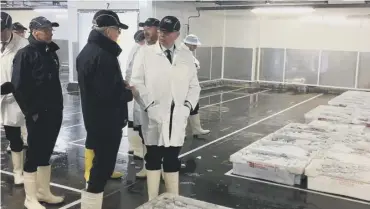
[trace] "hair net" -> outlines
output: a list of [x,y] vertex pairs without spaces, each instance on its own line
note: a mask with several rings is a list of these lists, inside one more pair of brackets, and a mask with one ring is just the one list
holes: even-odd
[[187,36],[186,36],[184,40],[183,41],[184,43],[192,45],[197,45],[197,46],[201,45],[201,43],[199,39],[196,35],[191,34]]

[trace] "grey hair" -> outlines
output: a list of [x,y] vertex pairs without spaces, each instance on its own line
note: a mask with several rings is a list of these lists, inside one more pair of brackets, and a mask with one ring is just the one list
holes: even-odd
[[104,36],[105,34],[106,29],[108,29],[108,27],[99,27],[94,25],[92,28],[92,29],[97,31],[103,34]]

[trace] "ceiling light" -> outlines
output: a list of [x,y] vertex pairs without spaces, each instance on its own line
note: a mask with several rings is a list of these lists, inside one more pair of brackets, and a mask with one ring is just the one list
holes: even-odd
[[255,8],[250,11],[256,14],[298,14],[307,13],[311,13],[315,11],[316,10],[310,7],[263,7],[259,8]]

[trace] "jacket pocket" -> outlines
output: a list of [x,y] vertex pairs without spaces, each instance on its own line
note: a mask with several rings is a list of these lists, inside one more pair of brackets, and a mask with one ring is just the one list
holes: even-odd
[[157,123],[161,123],[161,119],[160,108],[158,104],[155,104],[153,105],[147,109],[149,119]]

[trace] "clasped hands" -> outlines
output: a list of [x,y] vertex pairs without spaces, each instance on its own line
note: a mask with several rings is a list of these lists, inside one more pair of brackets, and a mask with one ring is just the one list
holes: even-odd
[[132,93],[134,97],[138,97],[139,96],[139,92],[137,90],[134,86],[130,86],[130,84],[126,81],[124,81],[124,82],[126,89],[131,90]]

